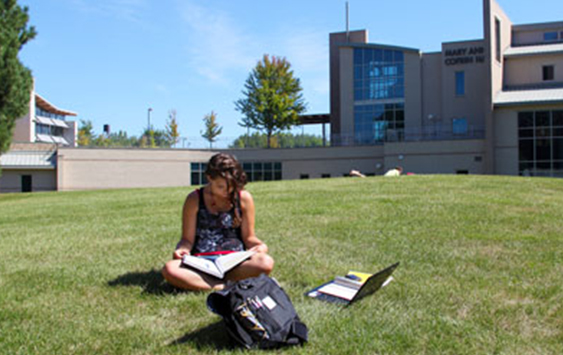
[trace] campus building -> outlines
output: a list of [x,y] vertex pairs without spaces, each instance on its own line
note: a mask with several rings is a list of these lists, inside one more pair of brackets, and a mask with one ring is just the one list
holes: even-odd
[[[281,149],[248,149],[224,150],[237,156],[252,181],[346,176],[353,169],[368,175],[381,175],[394,166],[402,166],[404,171],[420,174],[490,174],[563,177],[563,22],[514,25],[495,0],[483,0],[483,38],[442,43],[439,51],[426,53],[396,44],[370,43],[367,29],[329,34],[330,113],[302,117],[302,123],[324,124],[330,123],[330,138],[326,147]],[[204,182],[205,162],[217,151],[203,150],[179,150],[101,149],[75,148],[71,146],[58,147],[53,161],[55,165],[55,188],[59,190],[196,185]],[[4,190],[0,179],[0,190]]]
[[380,144],[384,146],[384,155],[397,154],[397,163],[410,171],[429,174],[435,172],[551,176],[563,177],[563,22],[514,25],[495,0],[483,0],[484,39],[443,43],[439,52],[423,53],[416,49],[369,43],[367,30],[330,34],[331,136],[335,143],[342,146]]
[[58,147],[76,147],[77,127],[76,122],[68,119],[77,115],[75,112],[59,108],[54,105],[32,90],[29,103],[28,114],[16,120],[12,141],[13,143],[11,149],[0,157],[0,165],[2,172],[0,179],[0,192],[15,192],[48,191],[57,190],[57,171],[56,156]]

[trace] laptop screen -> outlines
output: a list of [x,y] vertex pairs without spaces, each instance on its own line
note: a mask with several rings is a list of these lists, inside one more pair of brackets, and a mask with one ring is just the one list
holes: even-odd
[[383,284],[393,272],[399,264],[398,262],[372,276],[365,283],[354,297],[351,302],[354,302],[362,298],[372,294],[379,290]]

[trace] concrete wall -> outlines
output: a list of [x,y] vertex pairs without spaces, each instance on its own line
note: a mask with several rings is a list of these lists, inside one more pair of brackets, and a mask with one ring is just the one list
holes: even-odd
[[442,118],[442,104],[443,106],[442,97],[442,73],[441,69],[442,63],[442,53],[432,53],[430,54],[423,54],[421,61],[422,71],[422,108],[421,106],[422,115],[419,119],[419,122],[416,122],[415,118],[409,119],[407,127],[411,127],[414,129],[420,128],[423,126],[431,125]]
[[558,32],[560,36],[560,34],[563,30],[563,21],[558,23],[554,23],[531,25],[522,25],[518,26],[513,30],[512,43],[514,46],[535,44],[542,43],[551,43],[544,41],[544,32]]
[[71,148],[59,148],[57,155],[57,181],[58,189],[62,191],[75,190],[148,187],[187,186],[191,184],[191,162],[206,162],[215,153],[211,151],[146,149],[93,149]]
[[349,137],[354,137],[354,49],[349,47],[341,47],[340,50],[340,92],[340,133],[343,142]]
[[341,67],[340,60],[340,45],[348,42],[353,43],[368,43],[368,30],[359,30],[357,31],[350,31],[348,39],[346,32],[332,33],[329,36],[329,53],[330,79],[330,109],[331,125],[330,123],[331,134],[335,134],[337,135],[341,133],[341,123],[340,98],[341,93],[340,74]]
[[43,170],[13,169],[2,169],[2,176],[0,176],[0,192],[4,193],[13,192],[22,192],[22,175],[32,175],[32,192],[48,191],[52,191],[56,190],[56,170]]
[[402,166],[405,172],[410,172],[424,174],[454,174],[459,171],[464,170],[471,174],[482,174],[484,171],[483,161],[484,147],[484,140],[461,140],[457,141],[423,142],[409,142],[387,143],[384,150],[385,158],[385,169],[387,170],[395,166]]
[[421,57],[419,52],[403,51],[404,57],[404,84],[405,96],[404,101],[405,109],[405,129],[410,130],[415,129],[420,126],[422,111],[422,78]]
[[381,174],[384,172],[383,161],[383,146],[365,146],[361,147],[337,147],[315,148],[271,149],[260,149],[226,150],[226,152],[233,154],[242,162],[282,162],[282,179],[299,179],[302,174],[306,174],[311,178],[319,178],[324,174],[330,174],[331,177],[338,177],[347,174],[353,169],[358,170],[366,174]]
[[[482,128],[485,123],[485,112],[483,102],[483,96],[487,89],[488,83],[485,75],[488,69],[486,62],[485,52],[486,48],[484,41],[480,40],[476,41],[468,41],[444,43],[442,46],[442,64],[441,71],[442,79],[442,125],[451,131],[453,118],[466,118],[468,126]],[[456,95],[456,72],[464,72],[465,80],[465,93],[462,95]]]
[[17,142],[35,142],[35,122],[33,118],[35,117],[35,95],[33,89],[30,93],[29,111],[28,111],[27,115],[16,120],[13,135],[12,141]]
[[[549,83],[563,83],[563,56],[560,54],[552,54],[554,55],[531,56],[520,56],[507,58],[505,62],[505,69],[504,84],[508,86],[517,85],[523,85]],[[554,81],[543,81],[543,71],[541,67],[545,65],[554,65]]]
[[494,117],[496,137],[495,135],[495,161],[496,163],[495,170],[498,174],[507,175],[518,175],[518,109],[496,109]]

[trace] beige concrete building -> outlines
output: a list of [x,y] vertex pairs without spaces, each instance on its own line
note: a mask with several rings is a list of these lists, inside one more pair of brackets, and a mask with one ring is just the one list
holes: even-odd
[[[408,171],[553,176],[563,176],[563,22],[522,25],[514,25],[495,0],[483,0],[484,39],[443,43],[440,53],[423,53],[415,49],[370,43],[366,30],[330,34],[331,130],[332,142],[341,145],[383,145],[387,154],[386,163],[391,161],[392,150],[402,159],[394,159]],[[444,160],[442,155],[456,155],[460,159]],[[435,159],[421,158],[434,155]]]
[[0,192],[17,192],[48,191],[57,190],[57,167],[56,156],[58,147],[69,146],[76,147],[77,129],[76,122],[67,119],[78,115],[74,112],[59,108],[54,105],[38,94],[33,89],[30,95],[28,114],[16,120],[12,139],[13,143],[9,152],[0,156],[0,166],[2,170],[0,178]]
[[[417,49],[369,42],[367,30],[330,34],[330,114],[303,117],[302,122],[323,123],[330,122],[330,146],[314,148],[229,150],[241,161],[250,181],[334,177],[346,176],[353,168],[367,175],[382,175],[390,168],[401,165],[405,171],[420,174],[495,174],[563,177],[563,22],[515,25],[494,0],[483,0],[483,38],[443,43],[439,52],[423,53]],[[35,167],[41,166],[42,180],[41,186],[59,190],[199,185],[205,182],[205,163],[216,151],[168,149],[97,149],[75,148],[71,144],[43,154],[35,153]],[[16,151],[0,158],[4,174],[0,181],[0,191],[24,191],[24,174],[13,169],[18,161]],[[23,126],[37,124],[37,113],[32,114]],[[32,129],[22,129],[33,140]],[[36,102],[46,101],[35,95]]]

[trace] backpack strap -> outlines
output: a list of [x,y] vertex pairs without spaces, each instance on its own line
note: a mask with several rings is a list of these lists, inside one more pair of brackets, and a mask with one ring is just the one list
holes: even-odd
[[300,321],[299,319],[295,319],[291,327],[291,332],[288,336],[287,343],[291,345],[296,345],[302,343],[308,342],[308,330],[305,324]]

